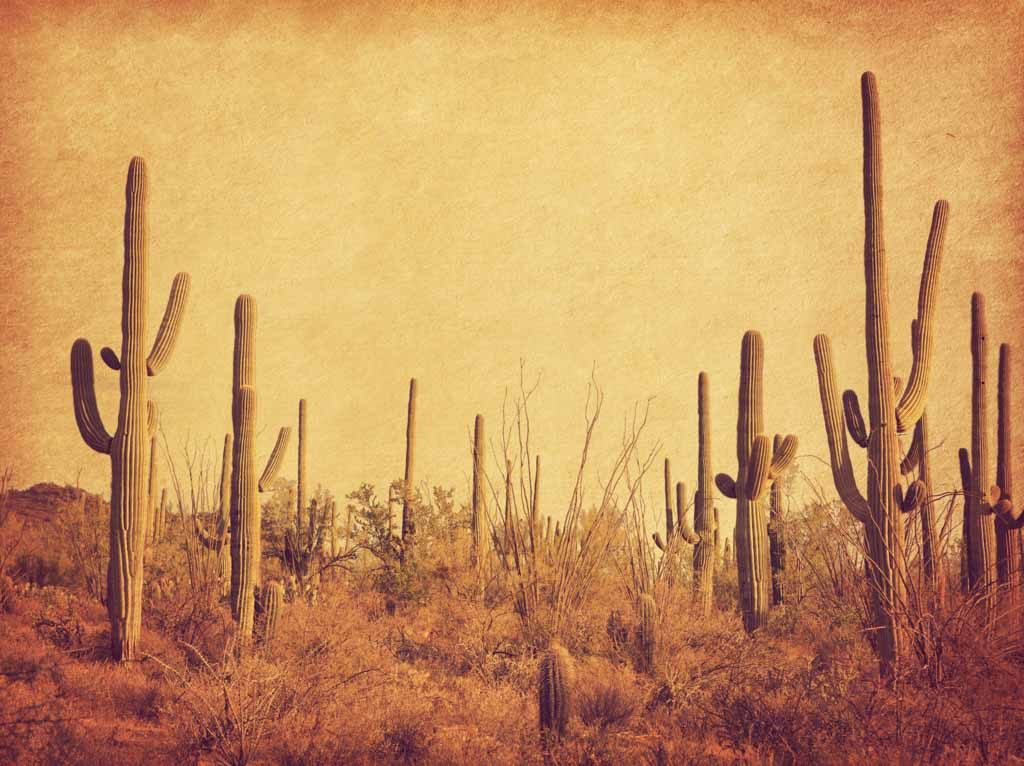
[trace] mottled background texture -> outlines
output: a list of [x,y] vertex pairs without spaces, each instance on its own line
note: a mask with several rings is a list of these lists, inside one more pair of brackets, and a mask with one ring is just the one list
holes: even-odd
[[[310,400],[310,477],[343,494],[365,480],[381,484],[401,474],[407,378],[420,378],[419,476],[466,494],[473,415],[482,411],[496,435],[504,390],[518,382],[520,357],[541,381],[533,406],[533,443],[546,461],[546,509],[564,509],[583,432],[583,402],[592,365],[607,395],[590,479],[609,463],[631,403],[653,396],[648,445],[661,440],[682,479],[695,480],[697,373],[711,374],[715,471],[734,471],[739,346],[743,330],[757,327],[766,337],[766,429],[798,432],[804,471],[823,479],[826,455],[811,344],[815,332],[832,334],[841,386],[864,390],[860,73],[871,68],[880,81],[894,354],[901,372],[909,370],[910,330],[932,203],[943,196],[951,205],[930,405],[941,489],[955,485],[954,450],[969,441],[969,299],[973,289],[988,293],[992,380],[999,340],[1020,341],[1024,147],[1024,7],[1019,3],[845,3],[574,3],[252,4],[38,4],[7,0],[0,9],[0,237],[2,256],[0,434],[17,483],[76,480],[97,491],[109,486],[109,462],[82,444],[72,414],[68,359],[72,340],[87,336],[95,348],[119,342],[123,185],[129,157],[144,155],[150,169],[151,333],[155,331],[172,276],[179,269],[193,274],[193,290],[178,350],[151,390],[175,449],[187,435],[218,445],[229,426],[233,302],[244,291],[258,300],[257,370],[264,455],[279,425],[295,424],[299,397]],[[100,407],[111,430],[116,420],[117,376],[97,366]],[[718,501],[730,526],[732,503]]]

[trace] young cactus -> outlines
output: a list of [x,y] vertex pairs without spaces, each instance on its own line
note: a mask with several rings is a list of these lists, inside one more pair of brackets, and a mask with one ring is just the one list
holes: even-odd
[[566,649],[556,642],[552,642],[540,663],[538,689],[539,719],[542,747],[545,751],[564,735],[571,715],[572,693],[572,660]]
[[[841,500],[855,518],[864,523],[871,597],[881,674],[891,676],[902,650],[902,627],[899,614],[905,596],[906,563],[901,552],[903,541],[902,516],[904,505],[900,485],[898,433],[912,429],[925,409],[933,344],[933,324],[942,247],[949,205],[943,200],[935,204],[918,297],[916,325],[912,332],[913,359],[909,381],[899,398],[895,395],[890,354],[888,283],[883,234],[880,124],[877,87],[874,75],[867,71],[861,78],[863,138],[863,189],[865,220],[864,268],[866,283],[865,324],[869,392],[867,425],[862,418],[852,418],[847,427],[835,377],[829,338],[824,334],[815,337],[814,348],[820,395],[834,481]],[[867,498],[856,485],[845,432],[848,426],[856,442],[866,445],[868,456]],[[845,398],[852,404],[855,396],[850,391]]]
[[70,350],[74,413],[79,430],[88,447],[111,458],[111,500],[107,603],[111,629],[111,657],[119,662],[135,660],[141,627],[144,546],[147,529],[148,466],[152,436],[155,432],[156,410],[147,393],[147,378],[157,375],[169,359],[179,333],[190,284],[189,274],[179,273],[174,278],[164,316],[149,354],[145,355],[148,297],[148,243],[147,210],[148,184],[144,159],[135,156],[130,163],[127,176],[124,227],[124,260],[122,280],[121,354],[105,346],[99,354],[108,367],[119,372],[121,393],[116,431],[111,435],[105,428],[97,404],[94,385],[92,349],[88,341],[79,337]]
[[761,335],[755,331],[748,331],[744,336],[741,349],[741,369],[739,389],[739,413],[737,427],[737,447],[738,469],[735,480],[725,474],[718,474],[715,482],[724,496],[736,499],[737,515],[735,534],[735,546],[739,583],[740,608],[746,632],[751,633],[767,625],[771,578],[770,552],[768,542],[768,520],[765,507],[766,496],[777,477],[789,467],[795,457],[798,442],[794,435],[785,436],[774,450],[763,432],[762,381],[764,351]]
[[646,592],[639,596],[637,606],[639,621],[637,635],[637,640],[639,651],[639,664],[641,672],[652,673],[655,667],[655,654],[657,642],[657,606],[652,596]]
[[257,605],[258,609],[257,629],[256,634],[257,642],[266,647],[271,645],[275,639],[284,602],[284,586],[279,582],[275,581],[265,584],[262,588]]
[[231,599],[232,614],[238,625],[240,644],[246,644],[253,634],[254,624],[255,594],[260,585],[261,541],[261,513],[257,493],[269,489],[280,468],[290,435],[290,428],[281,428],[277,441],[261,477],[256,481],[254,447],[257,396],[254,384],[254,356],[256,305],[251,296],[242,295],[236,300],[233,378],[233,444],[230,503]]
[[693,554],[694,588],[704,615],[710,614],[712,607],[714,575],[718,543],[718,524],[717,511],[714,507],[714,487],[711,463],[711,422],[709,388],[709,377],[704,371],[698,375],[698,481],[694,504],[694,530],[698,539]]

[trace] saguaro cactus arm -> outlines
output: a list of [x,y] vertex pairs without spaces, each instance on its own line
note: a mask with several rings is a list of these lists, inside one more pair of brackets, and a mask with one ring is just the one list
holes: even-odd
[[940,200],[935,202],[919,290],[917,320],[913,327],[913,360],[909,380],[901,398],[895,408],[898,431],[904,432],[912,428],[925,410],[933,344],[933,322],[945,231],[949,210],[948,201]]
[[279,431],[276,443],[269,457],[264,470],[258,482],[258,488],[260,492],[267,492],[277,475],[283,462],[284,454],[287,448],[290,438],[290,427],[282,427]]
[[96,400],[91,346],[87,340],[80,338],[73,343],[71,354],[71,370],[74,413],[80,433],[87,446],[101,454],[110,454],[112,437],[103,424]]
[[906,454],[900,464],[900,472],[905,476],[909,474],[916,469],[920,462],[922,453],[922,430],[915,428],[914,434],[910,445]]
[[822,333],[814,338],[814,350],[822,409],[830,455],[830,464],[835,485],[843,503],[857,520],[866,523],[868,519],[868,503],[858,488],[853,473],[844,423],[843,411],[836,385],[829,338]]
[[685,483],[679,481],[676,485],[676,500],[678,524],[676,532],[681,537],[690,545],[695,545],[701,541],[701,537],[697,534],[689,522],[687,514],[686,491]]
[[147,374],[151,377],[157,375],[169,359],[174,347],[181,325],[190,286],[190,276],[186,273],[180,272],[174,278],[163,318],[147,360]]
[[147,402],[147,432],[150,438],[154,437],[159,427],[159,406],[153,401],[151,400]]
[[720,473],[715,476],[714,482],[719,491],[727,498],[732,499],[736,499],[736,488],[735,481],[732,477],[725,473]]
[[771,461],[769,473],[769,479],[774,480],[787,470],[792,464],[796,457],[799,441],[796,435],[790,434],[783,437],[777,435],[773,441]]
[[100,352],[100,356],[107,367],[114,371],[119,371],[121,367],[120,361],[116,353],[110,347],[104,346]]
[[767,436],[760,434],[754,436],[747,467],[746,484],[744,491],[747,498],[755,502],[763,498],[769,487],[769,473],[771,465],[771,447]]
[[849,389],[843,392],[842,399],[846,426],[850,436],[859,447],[866,448],[868,443],[868,434],[856,392]]

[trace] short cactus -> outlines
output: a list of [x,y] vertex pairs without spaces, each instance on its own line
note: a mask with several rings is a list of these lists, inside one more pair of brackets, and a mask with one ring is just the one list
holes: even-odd
[[781,440],[777,449],[773,449],[763,431],[762,379],[764,351],[761,336],[755,331],[748,331],[744,336],[741,349],[741,369],[739,389],[739,413],[737,429],[737,447],[738,471],[735,480],[721,473],[716,478],[717,487],[728,497],[736,499],[737,511],[735,542],[740,591],[740,606],[746,631],[753,632],[767,625],[771,575],[770,554],[768,542],[768,523],[764,500],[774,481],[794,460],[797,447],[797,437],[790,435]]
[[572,703],[572,660],[566,649],[556,642],[552,642],[540,663],[538,688],[539,718],[542,746],[546,749],[564,735],[571,715]]
[[637,640],[639,652],[639,669],[643,672],[652,673],[655,667],[655,654],[657,643],[657,607],[653,597],[649,594],[644,593],[639,596],[637,607],[639,621],[637,633]]
[[257,604],[258,608],[257,628],[256,633],[257,641],[264,646],[271,646],[276,636],[281,614],[284,607],[284,587],[280,582],[274,581],[263,585]]
[[120,356],[107,347],[100,354],[105,363],[120,374],[120,403],[116,430],[111,436],[104,427],[97,404],[94,386],[92,350],[88,341],[79,337],[71,348],[71,371],[74,411],[79,431],[89,448],[110,456],[112,473],[107,605],[111,628],[111,655],[117,662],[135,660],[141,629],[144,548],[149,519],[147,513],[147,473],[151,438],[155,428],[155,411],[148,399],[146,378],[156,376],[170,358],[181,324],[190,284],[189,274],[179,273],[174,278],[164,316],[150,352],[145,357],[147,314],[148,254],[147,209],[148,186],[145,163],[141,157],[133,157],[128,168],[124,225],[124,261],[122,281],[122,343]]

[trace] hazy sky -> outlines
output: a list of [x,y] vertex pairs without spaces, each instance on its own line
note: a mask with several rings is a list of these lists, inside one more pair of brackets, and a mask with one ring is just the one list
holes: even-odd
[[[992,381],[999,340],[1019,340],[1024,159],[1024,7],[1019,3],[924,3],[828,10],[818,3],[755,4],[537,3],[513,5],[426,3],[388,9],[353,3],[338,11],[297,4],[215,10],[148,7],[45,9],[15,0],[1,9],[0,276],[3,280],[0,428],[17,484],[81,479],[90,489],[109,489],[109,460],[84,446],[73,421],[68,358],[75,337],[119,347],[124,176],[132,154],[145,156],[150,171],[151,333],[155,332],[174,272],[190,271],[193,288],[178,349],[151,389],[172,444],[190,433],[218,445],[230,423],[232,311],[238,293],[252,293],[260,308],[256,345],[262,461],[279,426],[296,424],[298,398],[310,401],[309,477],[343,494],[367,480],[381,485],[401,474],[408,378],[420,379],[418,476],[467,491],[471,421],[481,411],[495,436],[504,389],[517,383],[520,357],[542,378],[533,409],[534,443],[545,461],[545,507],[564,509],[582,434],[582,406],[592,364],[607,395],[593,466],[606,469],[632,402],[654,396],[648,442],[663,441],[681,479],[695,480],[697,373],[711,374],[715,471],[734,471],[739,340],[748,327],[766,336],[766,428],[799,434],[802,454],[827,458],[811,345],[815,332],[832,334],[840,384],[865,392],[860,73],[873,69],[880,86],[894,351],[901,373],[909,371],[909,332],[932,203],[947,197],[951,210],[940,296],[930,422],[943,486],[955,483],[954,449],[969,442],[969,302],[972,289],[987,291]],[[96,360],[100,405],[108,430],[116,426],[117,377]],[[283,474],[295,475],[294,441]],[[809,456],[801,465],[821,476],[820,466]],[[718,501],[730,526],[732,502]]]

